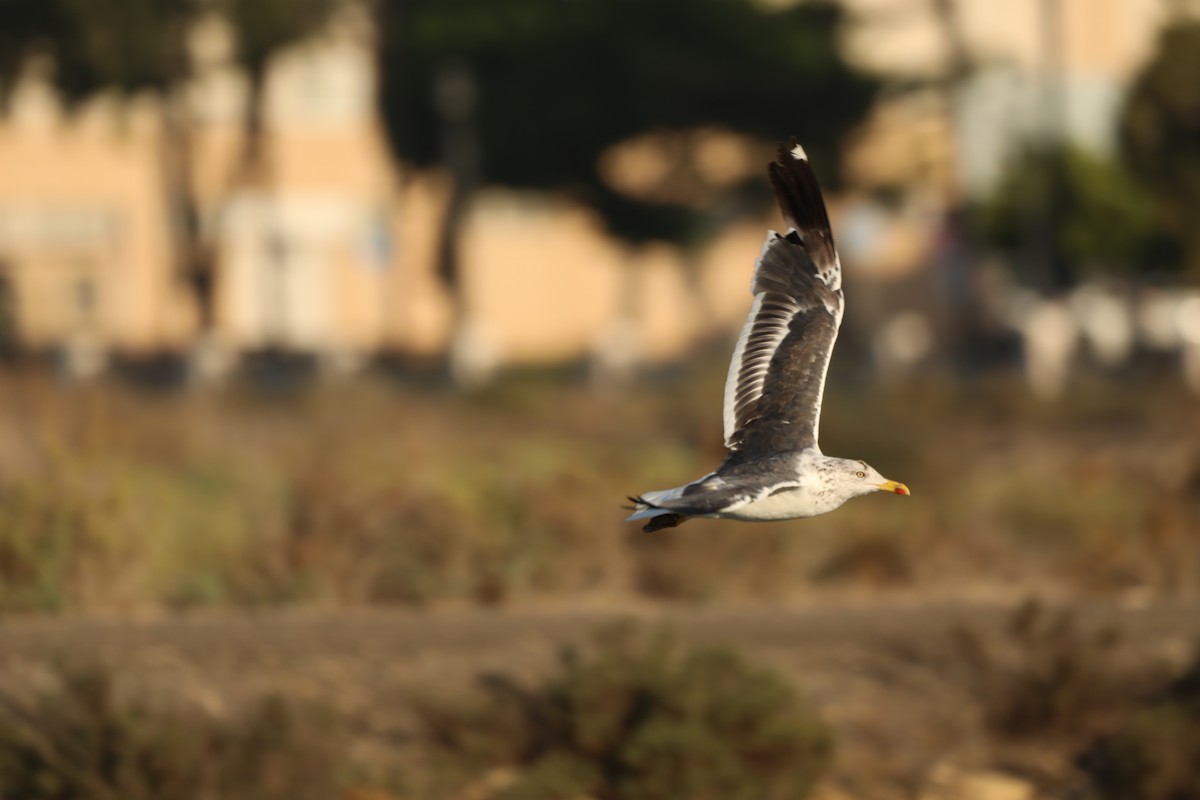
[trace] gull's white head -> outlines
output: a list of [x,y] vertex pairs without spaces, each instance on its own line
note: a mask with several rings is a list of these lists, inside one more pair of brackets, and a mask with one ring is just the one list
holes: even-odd
[[835,463],[831,476],[840,491],[851,497],[863,495],[877,491],[886,491],[901,495],[911,495],[906,484],[884,478],[880,473],[864,461],[847,459],[835,459]]

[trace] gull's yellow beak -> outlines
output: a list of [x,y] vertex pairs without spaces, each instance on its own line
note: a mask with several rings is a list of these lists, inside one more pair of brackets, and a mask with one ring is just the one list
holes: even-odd
[[888,480],[879,485],[879,490],[891,492],[901,495],[907,496],[911,494],[908,488],[905,484],[892,480]]

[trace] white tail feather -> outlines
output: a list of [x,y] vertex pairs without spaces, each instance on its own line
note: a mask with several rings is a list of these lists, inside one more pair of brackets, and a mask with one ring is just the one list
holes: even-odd
[[649,518],[673,512],[671,510],[657,507],[659,503],[680,497],[687,486],[682,486],[671,489],[647,492],[642,494],[636,503],[635,513],[625,519],[631,521]]

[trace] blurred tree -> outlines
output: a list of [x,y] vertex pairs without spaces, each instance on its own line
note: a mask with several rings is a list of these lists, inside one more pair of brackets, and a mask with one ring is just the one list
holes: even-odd
[[1179,244],[1178,260],[1194,280],[1200,280],[1200,171],[1200,49],[1200,21],[1183,20],[1165,29],[1161,35],[1157,53],[1132,85],[1121,119],[1120,130],[1123,149],[1136,175],[1145,183],[1157,202],[1162,225]]
[[[452,0],[378,0],[380,107],[394,157],[418,169],[445,166],[452,182],[439,248],[438,271],[459,307],[457,243],[470,195],[482,185],[568,192],[597,211],[612,234],[634,245],[652,240],[686,242],[699,235],[710,195],[690,204],[671,188],[687,173],[678,165],[690,158],[682,133],[708,127],[772,142],[794,133],[801,138],[819,171],[830,171],[840,137],[864,114],[874,94],[875,82],[849,69],[836,50],[842,11],[832,4],[809,3],[777,9],[747,0],[657,0],[650,2],[599,0]],[[675,158],[658,183],[635,196],[614,186],[603,165],[614,147],[652,132],[662,134]]]
[[[981,239],[1023,264],[1031,211],[1044,208],[1048,193],[1056,192],[1058,223],[1050,233],[1054,258],[1068,264],[1073,274],[1091,270],[1116,271],[1142,268],[1144,256],[1154,240],[1152,201],[1145,192],[1118,163],[1069,145],[1060,144],[1028,149],[1017,157],[992,195],[975,210]],[[1044,166],[1051,160],[1061,166],[1057,190],[1050,185],[1054,178]],[[1030,275],[1032,281],[1047,277]]]
[[60,2],[31,3],[26,0],[0,0],[0,116],[8,112],[11,93],[28,59],[36,53],[46,50],[56,32],[61,30],[64,24]]
[[233,177],[236,182],[253,182],[264,178],[263,172],[267,167],[264,151],[264,113],[266,97],[266,79],[273,60],[284,50],[310,39],[326,29],[338,8],[346,4],[345,0],[216,0],[217,8],[230,24],[235,44],[235,59],[247,81],[247,96],[243,111],[243,131],[242,152]]

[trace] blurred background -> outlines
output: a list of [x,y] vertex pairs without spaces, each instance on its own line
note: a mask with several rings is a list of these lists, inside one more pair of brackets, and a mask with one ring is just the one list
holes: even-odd
[[[1200,4],[1192,0],[266,0],[0,0],[0,798],[815,798],[819,799],[1200,798]],[[868,497],[821,519],[754,525],[704,521],[650,535],[623,521],[623,497],[692,480],[721,461],[721,388],[765,229],[781,226],[764,173],[778,143],[793,135],[804,145],[824,186],[843,261],[848,305],[822,413],[825,450],[866,461],[913,488],[913,498]]]

